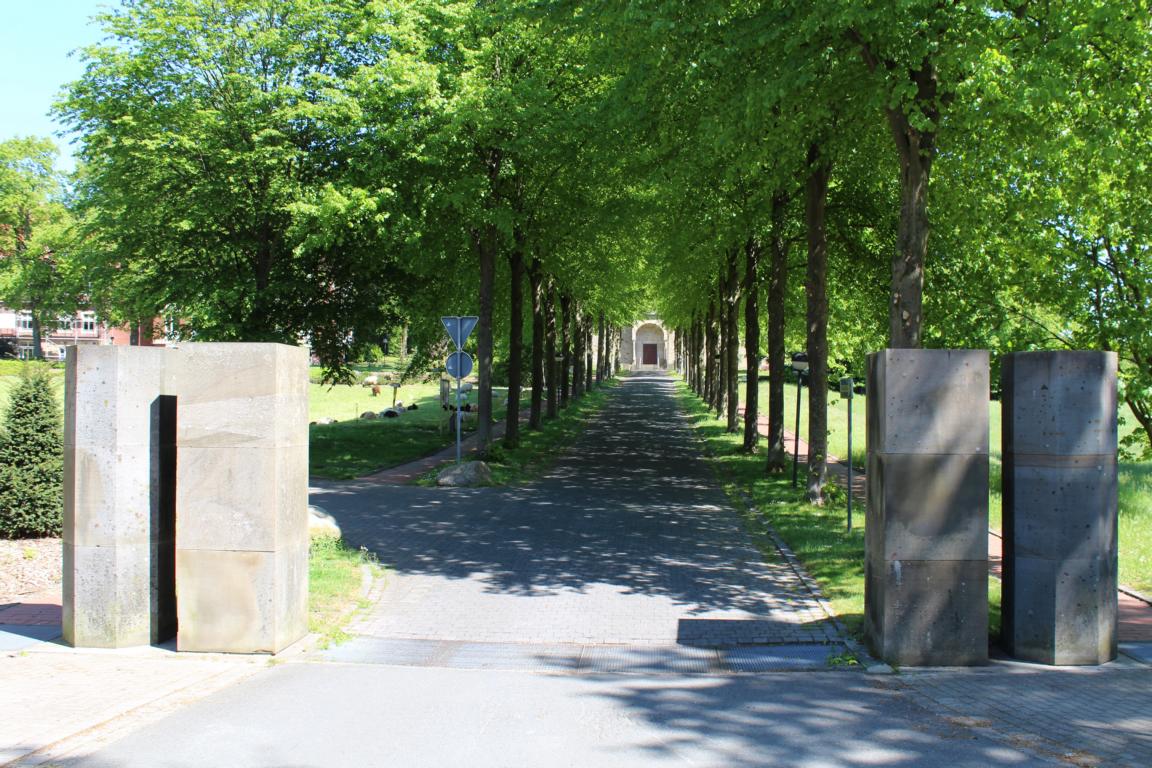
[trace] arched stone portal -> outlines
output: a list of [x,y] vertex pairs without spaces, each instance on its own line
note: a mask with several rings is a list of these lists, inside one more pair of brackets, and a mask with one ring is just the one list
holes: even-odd
[[665,328],[660,320],[653,316],[649,316],[630,327],[626,327],[621,330],[620,361],[622,367],[631,370],[665,370],[674,365],[674,334]]

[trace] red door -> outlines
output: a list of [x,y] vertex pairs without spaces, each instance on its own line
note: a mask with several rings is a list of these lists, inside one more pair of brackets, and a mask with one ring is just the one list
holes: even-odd
[[656,365],[658,362],[657,344],[646,344],[648,343],[642,345],[642,364],[647,365]]

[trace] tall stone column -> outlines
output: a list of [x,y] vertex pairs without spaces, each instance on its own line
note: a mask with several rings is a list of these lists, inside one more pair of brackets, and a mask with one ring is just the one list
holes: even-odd
[[156,551],[161,538],[153,523],[159,500],[153,494],[160,439],[156,414],[162,384],[164,353],[161,348],[139,347],[82,346],[71,348],[65,366],[65,389],[63,561],[63,631],[65,642],[75,646],[112,648],[145,645],[165,639],[159,621],[153,620],[153,596],[158,582]]
[[306,349],[275,344],[204,343],[180,345],[166,371],[166,389],[178,393],[176,512],[176,576],[178,588],[178,650],[237,652],[277,652],[305,634],[307,625],[307,487],[308,423],[307,412],[308,358]]
[[973,665],[987,662],[988,605],[987,600],[988,445],[989,359],[987,351],[891,349],[869,355],[867,378],[867,435],[868,439],[865,616],[866,637],[876,656],[897,665]]
[[179,651],[278,652],[307,632],[308,351],[279,344],[181,344],[168,348],[84,346],[70,349],[66,373],[64,566],[64,628],[66,641],[80,647],[140,646],[176,635]]
[[1017,658],[1046,664],[1091,665],[1109,662],[1117,656],[1117,517],[1118,511],[1116,354],[1111,352],[1057,351],[1007,354],[1002,363],[1003,405],[1003,519],[1004,553],[1003,638],[1007,651]]

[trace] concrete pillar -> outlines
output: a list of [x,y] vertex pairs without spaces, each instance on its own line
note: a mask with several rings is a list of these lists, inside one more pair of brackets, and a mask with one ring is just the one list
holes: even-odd
[[[164,623],[175,602],[178,650],[238,652],[277,652],[305,634],[307,621],[307,351],[277,344],[187,344],[161,349],[77,347],[69,354],[66,420],[65,617],[67,640],[75,645],[135,645],[157,640],[147,629]],[[158,600],[165,587],[152,573],[175,583],[175,596]]]
[[150,644],[161,639],[160,621],[153,621],[154,551],[161,543],[152,523],[159,499],[154,497],[154,459],[158,453],[155,412],[162,389],[164,351],[157,347],[74,346],[68,354],[66,365],[63,548],[63,633],[66,642],[74,646],[111,648]]
[[1117,656],[1117,517],[1118,511],[1116,354],[1111,352],[1062,351],[1008,354],[1003,358],[1003,524],[1004,546],[1003,637],[1007,652],[1023,660],[1060,665],[1091,665],[1109,662]]
[[987,351],[889,349],[868,356],[867,435],[868,439],[865,616],[866,637],[876,656],[897,665],[973,665],[987,662],[988,605],[987,600],[988,446],[989,359]]

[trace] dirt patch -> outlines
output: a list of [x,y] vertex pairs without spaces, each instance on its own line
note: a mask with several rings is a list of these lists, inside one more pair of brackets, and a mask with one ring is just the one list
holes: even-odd
[[60,584],[62,571],[62,547],[60,538],[40,538],[42,539],[0,540],[0,605],[20,601],[21,596],[35,594]]

